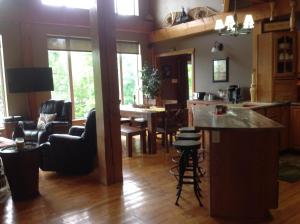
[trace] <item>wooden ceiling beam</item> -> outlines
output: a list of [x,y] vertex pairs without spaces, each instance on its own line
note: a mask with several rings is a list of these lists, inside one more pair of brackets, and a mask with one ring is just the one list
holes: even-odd
[[[214,30],[215,22],[218,19],[223,19],[224,22],[226,16],[231,13],[219,13],[218,15],[197,20],[177,25],[172,27],[160,29],[155,31],[151,32],[150,37],[150,42],[154,43],[159,42],[166,41],[172,39],[188,37],[207,32]],[[246,14],[252,14],[255,21],[259,21],[270,17],[270,6],[268,2],[263,4],[259,4],[248,8],[242,9],[237,12],[239,21],[243,21]],[[289,15],[291,11],[290,4],[289,6],[289,1],[283,0],[276,0],[276,6],[277,10],[274,14],[275,18],[277,16]],[[297,4],[295,11],[300,11],[300,4]]]
[[229,12],[230,6],[230,0],[223,0],[224,9],[223,12]]

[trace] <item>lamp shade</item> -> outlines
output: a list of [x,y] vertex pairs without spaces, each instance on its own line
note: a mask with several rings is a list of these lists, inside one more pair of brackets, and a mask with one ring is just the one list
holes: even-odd
[[236,23],[234,19],[233,15],[228,15],[230,16],[226,16],[225,23],[226,28],[227,26],[227,30],[232,30],[234,26]]
[[245,16],[245,19],[243,24],[243,28],[246,29],[253,29],[254,27],[254,21],[252,15],[249,14]]
[[221,30],[225,28],[224,24],[223,23],[222,19],[217,19],[215,25],[215,30]]

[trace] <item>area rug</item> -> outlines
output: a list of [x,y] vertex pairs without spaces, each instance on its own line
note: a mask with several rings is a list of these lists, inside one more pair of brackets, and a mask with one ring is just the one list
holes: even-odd
[[299,180],[300,180],[300,154],[290,153],[285,153],[287,154],[280,155],[279,162],[279,170],[278,179],[284,181],[288,182],[293,183]]

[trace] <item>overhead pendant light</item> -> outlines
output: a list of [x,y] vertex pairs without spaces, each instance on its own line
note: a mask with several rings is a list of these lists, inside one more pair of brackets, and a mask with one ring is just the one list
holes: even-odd
[[228,15],[225,20],[225,22],[224,24],[222,19],[217,19],[215,25],[215,30],[217,30],[219,34],[220,35],[237,36],[251,33],[251,31],[254,27],[254,22],[253,18],[251,14],[246,15],[243,24],[240,24],[238,21],[236,10],[236,0],[235,1],[234,10],[234,14],[232,15]]

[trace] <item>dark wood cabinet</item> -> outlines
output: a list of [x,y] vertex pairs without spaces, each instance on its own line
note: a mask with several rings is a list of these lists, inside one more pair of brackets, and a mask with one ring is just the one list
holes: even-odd
[[291,148],[295,149],[300,150],[300,104],[298,105],[293,105],[291,106],[290,115],[290,144]]
[[280,149],[281,151],[289,148],[289,136],[290,110],[290,106],[288,105],[279,105],[281,106],[276,106],[261,108],[257,108],[253,110],[255,111],[275,121],[276,121],[284,126],[283,130],[281,131],[280,140]]

